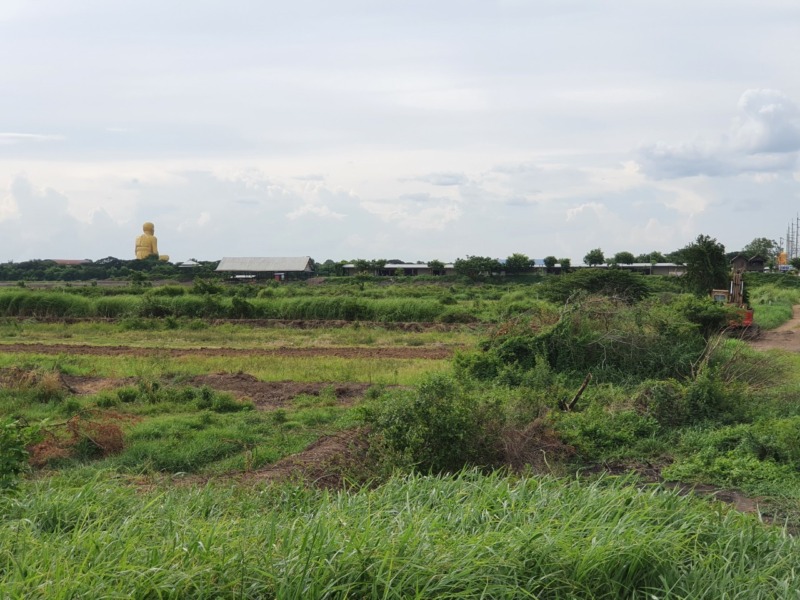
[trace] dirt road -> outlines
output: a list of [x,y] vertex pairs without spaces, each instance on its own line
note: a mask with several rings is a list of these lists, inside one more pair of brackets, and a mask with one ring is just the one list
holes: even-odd
[[793,318],[776,329],[762,332],[758,339],[751,342],[751,346],[756,349],[761,350],[779,349],[794,352],[800,352],[800,304],[793,307]]

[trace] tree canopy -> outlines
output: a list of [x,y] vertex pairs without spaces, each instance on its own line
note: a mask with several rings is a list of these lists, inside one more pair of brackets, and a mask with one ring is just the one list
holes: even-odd
[[618,252],[614,255],[613,260],[613,264],[630,264],[636,262],[634,256],[631,252],[623,251],[622,252]]
[[506,264],[505,262],[506,271],[512,273],[521,273],[530,270],[531,262],[530,258],[527,255],[519,253],[515,253],[506,258]]
[[726,258],[724,245],[709,236],[700,234],[694,242],[688,245],[680,251],[686,266],[686,272],[684,276],[684,280],[689,288],[698,295],[708,295],[712,289],[726,288],[729,280],[729,266]]
[[583,260],[586,265],[591,266],[603,264],[605,259],[603,251],[599,247],[591,250],[585,255]]
[[477,279],[483,276],[489,276],[493,273],[501,271],[502,267],[498,260],[490,257],[472,256],[468,255],[465,259],[457,258],[454,264],[454,269],[457,274],[466,276],[472,279]]
[[742,248],[741,252],[745,257],[750,258],[756,256],[760,256],[767,260],[774,259],[778,254],[780,250],[780,247],[776,241],[764,237],[760,237],[752,240],[752,241]]

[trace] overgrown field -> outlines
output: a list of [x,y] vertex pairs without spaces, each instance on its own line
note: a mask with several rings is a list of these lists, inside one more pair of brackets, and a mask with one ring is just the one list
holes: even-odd
[[[795,533],[800,525],[800,354],[757,351],[728,332],[736,312],[679,291],[672,282],[608,270],[507,285],[360,282],[216,289],[201,282],[191,288],[143,288],[115,295],[90,288],[0,291],[0,598],[112,597],[297,598],[337,597],[756,598],[797,597]],[[800,296],[791,284],[775,279],[755,282],[748,291],[761,326],[773,327],[788,319]],[[53,317],[99,317],[98,306],[123,306],[111,321],[50,322]],[[247,319],[280,318],[302,323],[249,323]],[[180,306],[214,307],[214,311],[188,314]],[[446,320],[447,310],[467,316]],[[696,484],[705,495],[685,493]],[[394,322],[427,322],[397,328]]]

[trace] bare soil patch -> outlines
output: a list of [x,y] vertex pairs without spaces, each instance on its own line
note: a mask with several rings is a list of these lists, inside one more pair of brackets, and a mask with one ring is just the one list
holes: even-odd
[[[240,400],[251,400],[259,410],[270,410],[288,406],[300,395],[319,396],[328,389],[335,398],[337,405],[350,406],[359,401],[372,384],[365,383],[295,382],[291,381],[271,382],[262,381],[250,374],[240,373],[218,373],[196,376],[185,382],[186,385],[207,386],[218,391],[228,392]],[[66,390],[77,395],[89,395],[136,384],[136,380],[132,378],[117,379],[88,376],[61,375],[61,380]],[[4,374],[0,370],[0,383]]]
[[168,356],[172,357],[189,356],[209,356],[214,357],[237,356],[273,356],[306,358],[325,357],[394,359],[420,359],[439,360],[451,358],[454,349],[447,347],[354,347],[300,348],[285,347],[264,349],[250,348],[227,348],[221,347],[173,348],[119,346],[102,346],[79,344],[18,344],[0,344],[0,353],[69,354],[100,356]]
[[800,305],[793,307],[793,315],[791,319],[774,330],[762,331],[758,339],[750,342],[752,347],[759,350],[763,350],[778,349],[793,352],[800,352]]
[[288,381],[280,382],[263,382],[251,375],[244,373],[229,374],[225,373],[219,373],[199,376],[192,379],[191,384],[200,386],[206,385],[216,390],[228,392],[240,399],[250,399],[260,410],[278,408],[289,404],[300,395],[319,396],[323,390],[330,388],[335,396],[337,403],[341,405],[351,405],[361,399],[366,391],[372,385],[364,383],[305,383]]
[[243,482],[299,480],[315,486],[340,489],[348,483],[348,475],[363,470],[367,449],[367,440],[362,429],[343,431],[335,435],[325,436],[308,446],[304,451],[287,457],[271,465],[239,476]]

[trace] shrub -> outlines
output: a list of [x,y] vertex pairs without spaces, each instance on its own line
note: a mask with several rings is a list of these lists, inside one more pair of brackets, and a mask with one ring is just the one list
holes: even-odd
[[499,409],[495,403],[479,400],[468,394],[450,377],[438,374],[429,377],[415,392],[397,391],[386,394],[379,402],[370,403],[363,411],[364,422],[371,427],[371,444],[379,459],[388,467],[414,467],[424,472],[455,472],[469,464],[488,464],[496,461]]
[[28,454],[27,447],[34,441],[38,434],[37,429],[12,419],[6,418],[0,421],[0,493],[12,491],[17,488],[19,477],[28,468]]
[[598,296],[588,296],[567,307],[556,324],[535,328],[533,320],[515,320],[500,326],[495,336],[482,344],[482,351],[492,356],[490,360],[474,361],[474,365],[490,376],[490,364],[515,364],[524,370],[533,368],[537,356],[543,357],[554,371],[582,375],[591,372],[597,381],[633,381],[648,378],[671,377],[683,377],[691,374],[691,365],[701,357],[706,346],[705,341],[696,326],[685,319],[676,311],[644,303],[632,306],[620,300]]
[[627,302],[638,302],[649,295],[650,290],[644,276],[619,269],[583,269],[555,278],[547,278],[541,287],[541,292],[544,297],[553,302],[562,303],[581,291],[591,294],[598,294],[617,298]]

